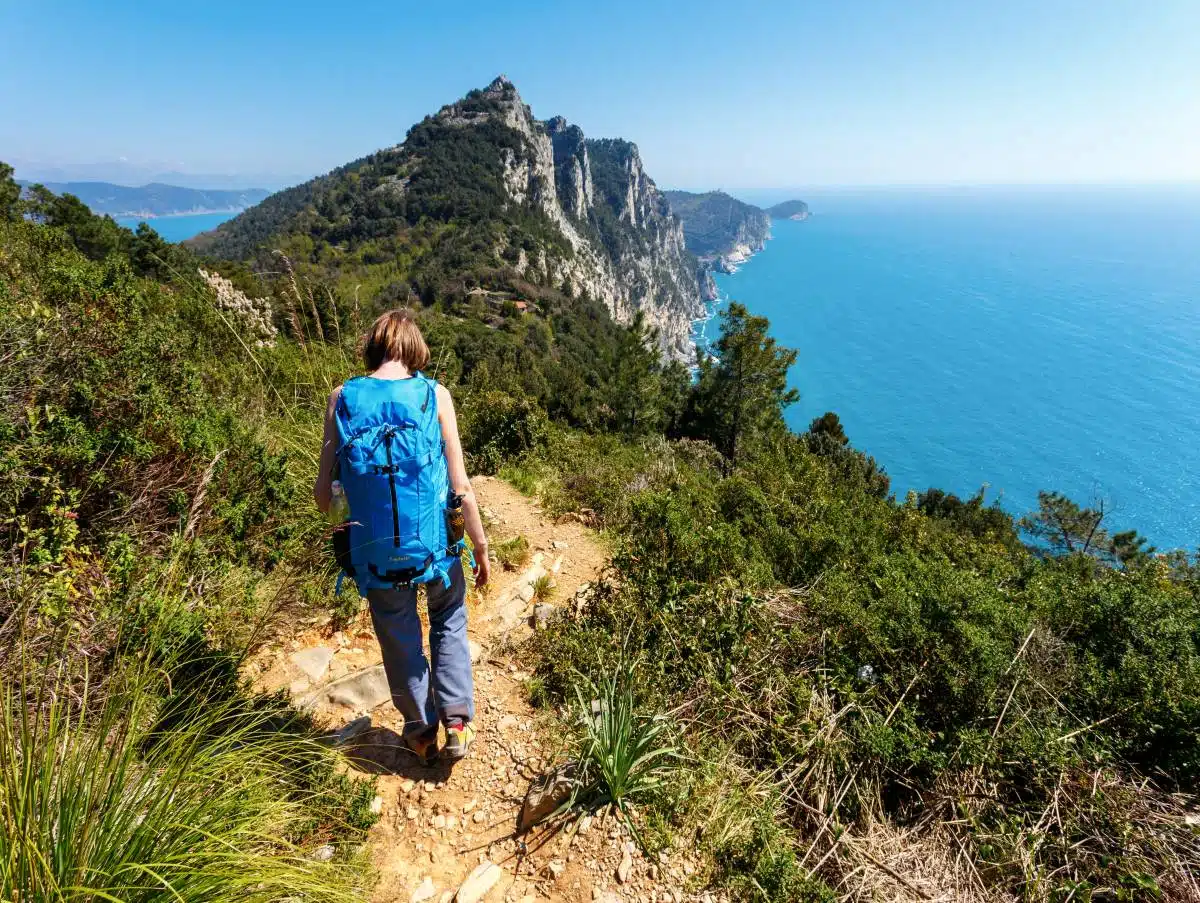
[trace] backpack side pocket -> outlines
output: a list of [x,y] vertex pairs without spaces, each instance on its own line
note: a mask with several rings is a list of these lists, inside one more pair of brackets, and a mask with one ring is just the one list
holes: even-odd
[[343,572],[350,577],[355,577],[355,570],[351,557],[351,522],[347,521],[335,528],[332,534],[332,544],[335,560]]

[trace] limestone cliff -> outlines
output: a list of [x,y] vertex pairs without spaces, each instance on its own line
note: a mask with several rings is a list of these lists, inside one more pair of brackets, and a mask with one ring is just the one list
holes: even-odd
[[[682,224],[672,213],[668,201],[645,172],[637,146],[619,139],[590,140],[561,116],[545,121],[537,120],[509,81],[501,76],[485,89],[483,96],[498,106],[494,114],[523,138],[521,150],[503,150],[504,187],[515,203],[535,207],[554,224],[571,248],[571,254],[541,253],[534,259],[525,254],[517,264],[527,275],[555,284],[566,284],[603,302],[619,322],[629,322],[639,310],[648,324],[658,330],[664,351],[674,357],[690,360],[692,354],[691,323],[703,314],[701,286],[694,258],[686,248]],[[454,120],[461,116],[455,104],[437,114]]]

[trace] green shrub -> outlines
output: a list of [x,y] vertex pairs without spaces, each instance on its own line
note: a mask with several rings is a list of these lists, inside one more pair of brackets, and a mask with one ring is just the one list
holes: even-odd
[[474,473],[494,474],[503,463],[543,448],[548,440],[549,425],[545,412],[529,399],[515,398],[501,391],[486,391],[470,397],[463,407],[462,432],[463,443],[468,455],[468,469]]
[[[579,617],[535,637],[544,694],[553,701],[569,697],[579,663],[596,680],[627,655],[642,656],[645,704],[660,711],[686,707],[696,743],[731,749],[740,773],[780,773],[793,799],[850,823],[878,807],[901,819],[943,797],[946,787],[966,783],[993,802],[969,819],[982,861],[998,863],[992,879],[1010,889],[1025,887],[1039,873],[1071,874],[1080,887],[1135,887],[1171,879],[1172,861],[1193,862],[1190,841],[1175,832],[1160,845],[1132,826],[1128,812],[1170,805],[1124,776],[1136,768],[1184,786],[1195,772],[1197,730],[1197,593],[1190,566],[1173,560],[1106,569],[1090,559],[1038,557],[1013,542],[1001,519],[977,505],[894,503],[805,443],[785,440],[763,449],[727,476],[681,445],[614,446],[612,437],[561,436],[546,451],[562,487],[547,500],[554,511],[592,507],[618,538],[615,583],[597,588]],[[1079,806],[1038,841],[1039,820],[1070,776],[1100,764],[1113,769],[1115,783],[1105,799]],[[786,849],[761,858],[724,849],[728,881],[771,881],[795,895],[821,892],[802,872],[791,873]],[[1092,856],[1072,847],[1091,831],[1128,838],[1129,856],[1104,843]],[[807,810],[794,803],[787,817],[804,824]],[[1037,885],[1039,900],[1067,884]]]

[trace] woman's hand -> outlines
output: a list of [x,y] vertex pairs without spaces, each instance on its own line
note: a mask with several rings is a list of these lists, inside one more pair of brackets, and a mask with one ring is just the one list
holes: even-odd
[[473,570],[475,586],[480,587],[487,585],[490,577],[490,564],[489,551],[486,543],[481,546],[473,548],[474,565]]

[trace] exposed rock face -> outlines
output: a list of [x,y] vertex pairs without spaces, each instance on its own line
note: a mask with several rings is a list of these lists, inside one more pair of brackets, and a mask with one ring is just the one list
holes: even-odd
[[560,116],[547,121],[545,125],[552,141],[556,186],[560,203],[564,211],[577,218],[585,218],[595,196],[586,142],[582,130],[577,126],[570,125]]
[[672,213],[668,202],[644,169],[637,146],[624,140],[587,140],[582,130],[559,116],[544,122],[535,119],[510,82],[501,76],[485,89],[484,97],[496,103],[497,113],[466,117],[457,104],[442,108],[437,117],[466,126],[478,124],[493,115],[522,136],[522,151],[502,148],[505,188],[514,203],[537,208],[557,227],[572,249],[572,255],[519,255],[517,267],[539,281],[570,285],[571,289],[602,301],[619,322],[629,323],[639,311],[648,325],[658,330],[664,354],[683,360],[692,359],[691,323],[704,314],[701,279],[694,259],[686,247],[682,223]]

